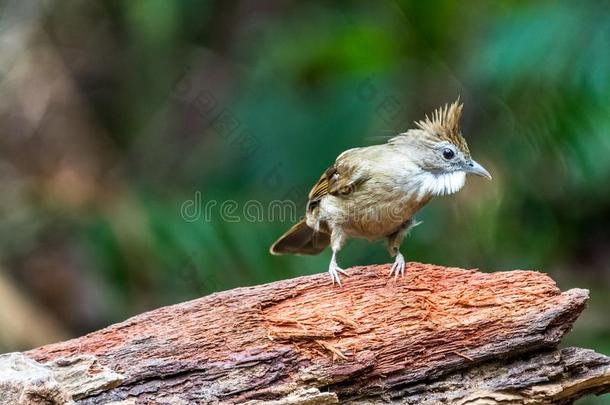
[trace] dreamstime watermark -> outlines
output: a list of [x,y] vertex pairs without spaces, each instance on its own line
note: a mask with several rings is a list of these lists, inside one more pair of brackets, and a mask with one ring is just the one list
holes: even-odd
[[241,203],[235,200],[226,200],[222,201],[214,200],[203,200],[202,195],[200,191],[196,191],[193,199],[186,200],[181,205],[180,210],[180,214],[183,219],[188,222],[194,222],[198,221],[209,222],[217,218],[225,222],[272,222],[276,221],[285,222],[296,222],[298,215],[297,205],[294,201],[288,200],[275,200],[265,204],[257,200],[249,200]]
[[245,125],[235,112],[229,106],[223,106],[210,90],[206,88],[198,88],[194,86],[192,77],[193,71],[189,67],[176,81],[173,90],[173,94],[182,99],[188,102],[201,118],[208,120],[209,125],[216,134],[229,143],[230,146],[239,150],[245,159],[252,156],[262,147],[260,139],[254,135],[253,131]]
[[[274,200],[264,204],[258,200],[248,200],[241,203],[235,200],[227,200],[221,201],[213,199],[204,201],[201,191],[196,191],[193,199],[185,200],[180,207],[180,214],[183,220],[190,222],[204,221],[209,222],[219,219],[224,222],[232,223],[241,222],[283,222],[294,223],[302,217],[302,212],[293,200]],[[355,204],[343,204],[341,219],[355,224],[380,223],[404,223],[404,208],[399,204],[366,205],[362,206]]]
[[[221,103],[208,86],[197,84],[195,69],[189,68],[176,79],[172,92],[173,96],[187,103],[198,114],[201,119],[206,120],[207,124],[204,128],[209,128],[223,140],[240,152],[242,157],[246,159],[263,156],[270,149],[270,145],[264,143],[262,138],[256,134],[228,104]],[[283,200],[287,199],[302,201],[298,206],[302,211],[304,203],[303,198],[308,190],[297,184],[290,183],[284,174],[285,166],[281,160],[271,161],[269,166],[261,168],[262,175],[260,179],[264,187],[274,194],[279,194],[279,198]],[[227,203],[227,208],[235,204]]]
[[393,94],[386,94],[382,93],[383,88],[376,81],[372,74],[359,82],[356,91],[357,98],[362,102],[374,104],[375,108],[374,111],[381,119],[386,124],[391,125],[397,129],[397,133],[404,131],[407,121],[405,115],[407,111],[406,107],[397,95]]

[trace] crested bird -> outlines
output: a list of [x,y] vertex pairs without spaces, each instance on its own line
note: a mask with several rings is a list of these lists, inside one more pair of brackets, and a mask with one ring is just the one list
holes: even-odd
[[467,174],[473,174],[491,179],[489,172],[472,158],[467,144],[460,130],[460,120],[463,106],[458,99],[453,103],[437,109],[423,120],[415,122],[416,127],[391,138],[384,144],[353,148],[341,153],[333,164],[325,171],[309,193],[305,217],[279,238],[270,248],[270,254],[295,254],[316,255],[330,245],[332,254],[328,270],[333,282],[341,285],[339,273],[348,274],[337,263],[337,254],[349,238],[364,238],[370,240],[386,239],[388,252],[395,260],[390,270],[390,277],[404,274],[406,263],[400,248],[402,241],[411,228],[419,224],[413,216],[435,196],[449,195],[457,192],[464,186]]

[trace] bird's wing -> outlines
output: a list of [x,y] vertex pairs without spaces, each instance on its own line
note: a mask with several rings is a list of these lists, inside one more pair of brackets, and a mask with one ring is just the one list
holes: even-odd
[[358,186],[365,182],[369,177],[365,171],[356,167],[350,160],[346,158],[352,150],[342,153],[337,159],[336,162],[325,171],[309,193],[308,209],[310,210],[314,208],[324,196],[331,195],[347,196],[356,190]]

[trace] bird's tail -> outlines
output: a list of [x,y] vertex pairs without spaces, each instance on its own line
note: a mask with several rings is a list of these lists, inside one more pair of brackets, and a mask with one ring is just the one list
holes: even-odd
[[330,243],[330,237],[327,233],[316,232],[306,224],[305,220],[302,220],[292,227],[273,244],[270,249],[270,253],[275,255],[288,254],[293,254],[316,255],[325,249]]

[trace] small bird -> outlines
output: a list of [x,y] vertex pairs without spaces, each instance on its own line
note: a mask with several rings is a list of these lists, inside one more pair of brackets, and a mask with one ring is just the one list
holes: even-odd
[[331,245],[332,255],[328,270],[332,280],[341,286],[339,273],[348,274],[338,266],[336,257],[348,238],[364,238],[371,241],[386,238],[389,255],[396,258],[390,270],[390,276],[404,275],[405,259],[399,250],[402,240],[411,228],[419,224],[413,215],[429,202],[433,196],[449,195],[457,192],[464,186],[467,172],[491,179],[491,175],[485,168],[472,159],[466,142],[461,133],[459,124],[463,106],[458,99],[454,103],[437,109],[423,120],[415,122],[416,127],[389,139],[385,144],[350,149],[340,154],[334,163],[322,175],[309,194],[305,218],[291,228],[271,246],[270,253],[275,255],[286,254],[316,255]]

